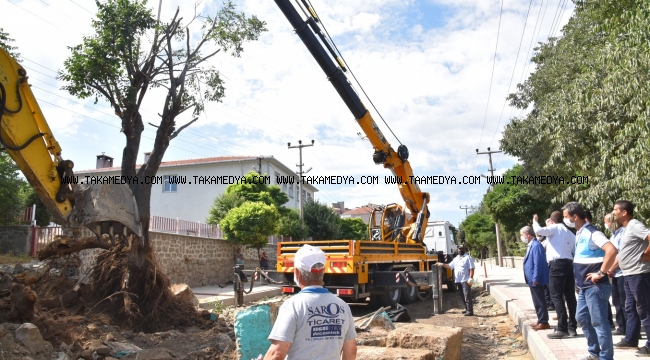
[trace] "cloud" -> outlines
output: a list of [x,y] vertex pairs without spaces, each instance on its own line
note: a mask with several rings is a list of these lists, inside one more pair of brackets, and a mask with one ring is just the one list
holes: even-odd
[[[529,2],[524,0],[505,0],[489,104],[488,100],[501,0],[373,0],[352,2],[345,0],[312,0],[315,9],[363,88],[397,137],[410,151],[410,161],[416,175],[453,175],[457,177],[487,173],[488,156],[477,157],[475,149],[496,148],[511,109],[507,108],[499,121],[516,58]],[[304,165],[314,168],[309,175],[376,175],[382,179],[391,172],[373,164],[371,145],[357,134],[360,128],[321,70],[272,0],[241,0],[237,9],[266,21],[268,30],[258,41],[246,44],[240,59],[221,52],[210,62],[223,73],[227,94],[222,103],[207,104],[205,115],[174,140],[165,156],[166,160],[232,154],[245,155],[272,154],[290,168],[297,163],[298,154],[286,146],[287,142],[316,140],[315,146],[303,150]],[[16,41],[20,51],[32,64],[33,83],[60,96],[70,98],[48,69],[59,70],[69,53],[66,47],[79,44],[83,36],[91,34],[91,14],[71,2],[24,0],[0,13],[0,22]],[[105,150],[119,162],[125,138],[114,126],[119,123],[105,103],[93,106],[91,101],[74,100],[97,109],[93,110],[41,91],[38,98],[68,108],[70,112],[41,102],[43,111],[69,157],[76,161],[78,169],[94,167],[95,155]],[[423,185],[422,189],[431,193],[433,218],[459,222],[465,215],[457,206],[477,205],[488,185],[453,185]],[[368,186],[323,185],[317,197],[326,202],[344,200],[349,208],[368,203],[403,202],[394,185]],[[532,6],[510,93],[525,66],[524,53],[530,43],[540,1],[535,0]],[[157,123],[163,100],[161,91],[151,91],[142,112],[150,122]],[[178,6],[184,19],[190,19],[196,10],[189,3],[177,1],[164,1],[160,19],[170,19]],[[399,143],[363,94],[360,86],[353,84],[384,134],[396,149]],[[539,37],[542,42],[549,33],[557,5],[552,3],[545,15]],[[517,159],[497,154],[493,159],[497,174],[512,166]],[[221,1],[204,1],[196,11],[213,14]],[[153,147],[152,139],[142,138],[141,153]],[[96,10],[93,2],[78,2],[92,12]],[[155,129],[147,124],[145,135],[153,139]],[[563,14],[561,23],[565,23],[573,10],[569,8]],[[177,120],[179,125],[190,120],[190,113]],[[31,31],[22,31],[27,21]],[[199,31],[200,21],[192,29]]]

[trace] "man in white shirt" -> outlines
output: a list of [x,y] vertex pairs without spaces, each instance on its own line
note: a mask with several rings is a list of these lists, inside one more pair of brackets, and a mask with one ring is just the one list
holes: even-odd
[[575,235],[564,225],[562,213],[554,211],[543,229],[539,224],[537,214],[533,218],[533,228],[537,236],[546,236],[546,256],[549,266],[550,276],[548,288],[557,314],[558,322],[556,330],[552,333],[547,335],[549,339],[560,339],[569,336],[576,336],[577,323],[576,318],[576,312],[577,302],[575,292],[575,283],[573,269],[573,262],[575,242]]
[[465,311],[463,312],[465,316],[473,316],[473,305],[471,295],[471,287],[473,283],[473,279],[475,267],[473,258],[468,254],[466,254],[464,245],[460,245],[458,248],[458,256],[454,257],[451,263],[445,264],[440,262],[436,265],[454,270],[455,280],[459,295],[465,306]]

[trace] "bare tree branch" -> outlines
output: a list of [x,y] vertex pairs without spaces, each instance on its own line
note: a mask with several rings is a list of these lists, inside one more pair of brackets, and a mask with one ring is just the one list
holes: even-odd
[[182,126],[177,130],[172,133],[169,138],[170,138],[170,140],[174,138],[183,130],[189,126],[193,123],[198,120],[198,117],[195,118],[186,124]]

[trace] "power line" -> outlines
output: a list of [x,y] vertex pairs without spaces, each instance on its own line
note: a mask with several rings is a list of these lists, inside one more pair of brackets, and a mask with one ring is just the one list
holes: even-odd
[[499,120],[496,127],[495,132],[490,143],[491,146],[494,141],[498,132],[501,121],[507,102],[507,98],[510,92],[510,88],[513,80],[522,44],[525,33],[527,22],[532,4],[533,0],[530,0],[528,9],[525,20],[524,27],[522,31],[522,36],[521,36],[517,54],[513,68],[512,72],[511,77],[507,91],[506,98],[503,105],[501,113],[499,117]]
[[558,17],[558,21],[557,19],[555,30],[552,30],[552,35],[555,36],[555,33],[561,29],[560,26],[560,22],[563,15],[566,9],[566,4],[568,0],[565,0],[563,4],[562,3],[562,8]]
[[[338,54],[343,62],[347,67],[355,81],[358,85],[361,90],[379,116],[400,145],[402,144],[396,135],[387,123],[370,98],[367,94],[362,86],[354,74],[351,68],[347,62],[330,36],[322,20],[319,20],[324,30],[327,37],[336,50]],[[309,0],[306,0],[316,16],[320,19],[315,9]]]
[[489,106],[491,91],[493,80],[494,70],[496,62],[496,58],[500,33],[500,28],[503,10],[503,0],[501,2],[501,7],[498,26],[497,36],[494,55],[493,60],[493,64],[489,89],[487,100],[485,113],[484,118],[484,122],[482,128],[478,146],[480,146],[482,139],[483,134],[485,127]]
[[93,16],[97,15],[96,14],[90,11],[84,7],[80,5],[76,2],[73,0],[69,0],[73,3],[87,12]]
[[[499,39],[500,33],[500,27],[502,18],[503,10],[503,0],[501,2],[498,26],[496,42],[494,55],[493,60],[493,65],[492,69],[489,89],[487,99],[486,107],[483,124],[480,137],[478,146],[480,146],[482,139],[483,134],[485,127],[489,106],[491,91],[493,80],[494,70],[496,62],[496,56],[498,48]],[[475,169],[476,167],[476,162],[479,156],[476,156],[472,168]],[[467,195],[470,192],[465,192],[464,202],[465,202]]]
[[555,26],[556,21],[560,21],[557,19],[556,18],[558,17],[559,11],[561,7],[564,0],[559,0],[558,2],[558,6],[552,22],[551,27],[549,31],[547,38],[550,38],[552,34],[553,30]]
[[56,28],[62,30],[56,25],[51,23],[45,19],[35,14],[19,5],[10,1],[11,0],[6,0],[10,3],[20,8],[24,11],[25,11],[34,16],[55,27]]

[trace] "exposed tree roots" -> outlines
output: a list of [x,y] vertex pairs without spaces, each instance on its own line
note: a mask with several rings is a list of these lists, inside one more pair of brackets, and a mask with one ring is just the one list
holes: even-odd
[[99,311],[110,314],[119,322],[121,326],[148,331],[158,331],[174,326],[188,326],[200,321],[196,311],[192,304],[175,297],[170,290],[170,282],[167,276],[160,270],[153,251],[149,246],[137,246],[131,237],[128,245],[116,246],[98,256],[93,272],[92,292],[99,304],[88,312]]
[[41,261],[49,258],[53,256],[59,256],[76,253],[85,249],[95,248],[110,249],[112,244],[107,238],[100,241],[94,236],[78,238],[78,239],[63,235],[62,235],[38,252],[38,257]]

